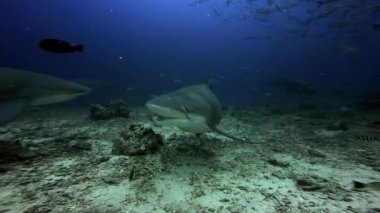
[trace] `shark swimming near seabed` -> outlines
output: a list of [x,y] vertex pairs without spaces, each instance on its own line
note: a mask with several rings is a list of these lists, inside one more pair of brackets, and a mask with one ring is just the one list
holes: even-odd
[[238,141],[250,143],[249,142],[235,137],[218,129],[217,126],[220,122],[222,117],[222,112],[220,103],[214,93],[212,92],[207,84],[199,84],[185,87],[169,93],[167,93],[149,100],[145,105],[148,110],[162,119],[160,120],[154,120],[155,123],[162,126],[175,126],[182,130],[197,134],[209,132],[215,132],[231,139]]
[[4,125],[15,118],[19,114],[28,106],[33,106],[57,103],[67,101],[91,92],[91,89],[81,85],[55,77],[28,71],[10,68],[0,67],[0,125]]

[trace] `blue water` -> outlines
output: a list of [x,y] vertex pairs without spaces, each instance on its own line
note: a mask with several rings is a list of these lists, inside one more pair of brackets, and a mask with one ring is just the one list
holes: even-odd
[[[329,2],[321,0],[296,0],[252,1],[232,0],[228,1],[214,0],[193,1],[177,0],[86,0],[76,1],[28,0],[8,1],[2,0],[0,4],[0,21],[1,31],[0,66],[23,69],[70,79],[82,78],[105,81],[109,86],[95,90],[91,96],[93,100],[104,101],[115,98],[125,98],[127,87],[132,87],[146,96],[161,93],[200,82],[207,77],[212,77],[214,91],[223,103],[237,105],[263,103],[268,100],[265,94],[274,94],[269,98],[292,99],[295,95],[280,91],[267,83],[272,78],[278,76],[306,81],[320,90],[319,97],[329,96],[337,90],[350,94],[356,94],[369,89],[374,90],[379,89],[380,71],[380,29],[373,29],[373,24],[380,22],[380,2],[373,0],[338,0]],[[83,44],[85,49],[84,53],[60,54],[50,53],[38,48],[38,41],[44,38],[55,38],[65,40],[75,44]]]

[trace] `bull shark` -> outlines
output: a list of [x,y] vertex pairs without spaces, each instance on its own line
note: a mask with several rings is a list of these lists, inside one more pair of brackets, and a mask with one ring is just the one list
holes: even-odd
[[185,87],[169,93],[167,93],[149,100],[145,105],[148,110],[162,119],[160,120],[154,120],[155,123],[162,126],[175,126],[182,130],[197,134],[209,132],[215,132],[231,139],[244,142],[248,142],[225,133],[216,127],[220,123],[222,116],[221,106],[219,101],[213,92],[212,92],[207,84],[199,84]]
[[55,77],[28,71],[10,68],[0,67],[0,125],[3,125],[12,120],[28,106],[34,106],[57,103],[70,100],[82,95],[89,93],[91,89],[81,85]]

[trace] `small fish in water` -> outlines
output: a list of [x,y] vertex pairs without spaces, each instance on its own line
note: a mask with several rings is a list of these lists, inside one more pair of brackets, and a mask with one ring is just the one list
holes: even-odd
[[171,81],[175,84],[182,84],[183,83],[182,80],[178,79],[175,79]]
[[376,141],[379,139],[377,137],[369,135],[365,135],[363,136],[359,136],[358,135],[357,140],[362,141]]
[[136,90],[134,87],[127,87],[127,92],[132,92]]
[[135,165],[133,165],[131,170],[130,171],[129,177],[129,181],[132,181],[134,179]]
[[39,47],[46,51],[50,52],[59,53],[68,53],[79,52],[83,52],[83,45],[72,45],[68,42],[61,40],[56,39],[52,39],[48,38],[50,39],[44,39],[39,42]]
[[281,12],[285,12],[286,13],[290,11],[286,8],[278,4],[275,5],[275,6],[278,11]]
[[218,8],[214,7],[213,10],[214,15],[218,16],[222,16],[222,11]]
[[380,21],[378,22],[373,24],[372,27],[372,28],[376,30],[380,30]]
[[352,45],[344,45],[340,47],[341,52],[343,52],[345,54],[353,55],[357,53],[358,52],[358,48]]
[[353,185],[354,189],[362,189],[366,188],[367,189],[371,189],[375,190],[380,191],[380,182],[374,182],[364,183],[356,181],[353,181]]
[[11,169],[10,166],[4,165],[0,165],[0,174],[3,174],[7,172]]

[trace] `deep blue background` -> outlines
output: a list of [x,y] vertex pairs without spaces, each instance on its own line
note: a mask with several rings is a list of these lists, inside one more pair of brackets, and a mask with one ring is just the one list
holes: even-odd
[[[312,1],[300,1],[287,12],[276,11],[264,22],[247,11],[255,11],[260,6],[266,6],[266,1],[234,1],[229,6],[223,1],[212,0],[194,5],[190,1],[180,0],[71,0],[67,1],[49,0],[16,0],[14,1],[0,1],[0,66],[17,68],[50,74],[68,79],[86,78],[106,81],[112,89],[95,90],[93,94],[103,100],[126,96],[127,87],[132,87],[144,94],[157,94],[191,84],[200,82],[209,75],[215,80],[214,90],[224,103],[235,104],[249,104],[260,102],[268,92],[277,93],[266,83],[273,75],[308,81],[328,93],[338,89],[345,92],[356,93],[369,88],[379,88],[380,72],[380,33],[372,28],[372,24],[380,21],[379,12],[369,11],[377,1],[349,1],[337,0],[339,9],[346,7],[355,10],[345,18],[356,23],[348,30],[339,30],[326,27],[342,17],[334,14],[318,20],[309,25],[297,23],[288,16],[296,16],[303,20],[307,20],[309,9],[325,10]],[[37,48],[38,41],[44,38],[57,38],[85,46],[84,53],[62,54],[52,54]],[[352,53],[344,51],[344,47],[352,47],[356,50]],[[172,82],[176,79],[181,80],[183,84]],[[350,7],[356,3],[361,4],[356,7]],[[284,5],[286,1],[276,1]]]

